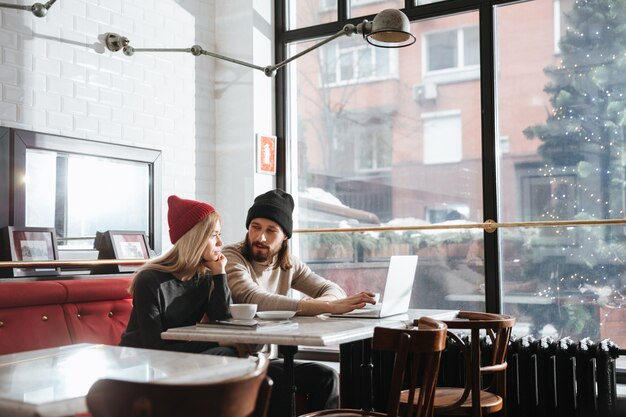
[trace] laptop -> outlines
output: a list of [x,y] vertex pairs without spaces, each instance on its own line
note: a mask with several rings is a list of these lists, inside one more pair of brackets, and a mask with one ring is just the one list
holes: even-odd
[[370,318],[381,318],[399,314],[407,313],[410,302],[413,285],[418,259],[418,255],[391,256],[383,296],[383,300],[375,305],[369,305],[365,308],[357,309],[347,313],[337,314],[332,314],[331,317]]

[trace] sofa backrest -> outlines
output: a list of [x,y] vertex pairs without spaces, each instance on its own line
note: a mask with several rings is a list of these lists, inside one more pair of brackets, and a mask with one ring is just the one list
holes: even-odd
[[94,343],[117,344],[128,322],[133,301],[127,290],[130,283],[131,277],[121,278],[89,278],[73,280],[40,281],[24,282],[8,282],[0,283],[0,354],[4,354],[65,345],[76,343]]

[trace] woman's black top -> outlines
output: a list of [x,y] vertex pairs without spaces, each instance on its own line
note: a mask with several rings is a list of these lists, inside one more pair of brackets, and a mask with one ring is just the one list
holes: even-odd
[[160,334],[170,328],[194,325],[207,313],[211,320],[220,320],[231,317],[229,307],[232,301],[225,274],[196,276],[187,281],[182,281],[176,278],[173,274],[154,270],[147,270],[139,273],[135,282],[133,297],[133,306],[127,328],[122,336],[120,344],[122,346],[189,352],[201,352],[215,346],[217,343],[193,342],[162,340]]

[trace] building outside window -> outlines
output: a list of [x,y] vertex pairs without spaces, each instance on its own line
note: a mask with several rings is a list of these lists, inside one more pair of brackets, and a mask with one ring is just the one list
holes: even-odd
[[422,113],[423,139],[424,148],[423,153],[423,164],[430,164],[460,162],[462,159],[462,130],[460,113],[454,111],[450,112],[430,114]]
[[323,78],[323,83],[327,85],[335,85],[354,82],[361,82],[391,78],[397,76],[397,54],[393,50],[381,48],[371,48],[369,45],[362,42],[356,43],[350,39],[347,39],[337,42],[323,49],[322,64],[324,69]]
[[[490,296],[485,263],[497,264],[501,311],[518,317],[516,334],[531,333],[537,336],[609,338],[622,346],[626,345],[626,300],[626,242],[623,225],[528,226],[498,229],[497,254],[484,252],[485,234],[481,228],[428,230],[402,229],[406,226],[481,223],[492,215],[500,223],[624,219],[626,207],[626,142],[624,125],[626,84],[622,63],[626,44],[623,33],[615,30],[626,18],[602,2],[559,1],[559,18],[555,18],[555,2],[510,2],[494,6],[494,51],[479,51],[479,11],[469,11],[411,22],[411,31],[419,42],[397,51],[397,76],[366,83],[339,83],[342,72],[353,80],[362,66],[370,73],[387,69],[374,55],[358,53],[362,39],[349,39],[355,44],[325,45],[320,52],[326,59],[339,58],[343,49],[355,65],[335,68],[326,75],[312,53],[293,62],[286,73],[285,135],[290,141],[288,184],[299,205],[298,195],[316,187],[336,198],[341,205],[376,215],[380,226],[394,226],[394,231],[350,232],[349,227],[364,225],[354,218],[336,221],[336,227],[345,227],[340,245],[352,247],[350,261],[327,258],[309,261],[317,272],[341,284],[350,293],[363,289],[381,290],[389,255],[419,254],[418,274],[414,283],[411,307],[484,310]],[[346,124],[346,120],[378,109],[389,128],[383,147],[360,129],[361,121]],[[313,44],[311,39],[302,39],[286,46],[291,55]],[[492,62],[495,80],[481,80],[481,62]],[[487,86],[493,82],[494,109],[480,101]],[[294,246],[308,245],[295,232]],[[559,33],[559,53],[555,55],[554,34]],[[296,229],[301,222],[316,228],[308,219],[296,218]],[[601,16],[606,26],[586,17]],[[384,164],[385,170],[360,169]],[[495,201],[496,210],[485,206],[485,201]],[[494,172],[494,178],[482,178],[485,171]],[[310,83],[323,78],[327,83]]]

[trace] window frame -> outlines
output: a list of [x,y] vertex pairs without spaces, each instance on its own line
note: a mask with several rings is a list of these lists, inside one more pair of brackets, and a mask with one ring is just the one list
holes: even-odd
[[[517,0],[438,0],[421,3],[415,0],[405,0],[405,6],[402,10],[412,23],[467,12],[479,12],[479,67],[476,71],[463,74],[465,78],[456,78],[451,81],[447,77],[429,79],[423,77],[422,82],[441,83],[480,79],[481,115],[481,137],[483,185],[483,219],[498,222],[499,216],[499,207],[497,166],[500,154],[498,150],[500,138],[496,128],[496,61],[495,34],[497,30],[494,11],[496,7],[517,3]],[[357,19],[350,19],[348,0],[338,0],[337,21],[300,29],[288,30],[286,8],[283,1],[276,2],[275,12],[276,22],[275,61],[281,61],[287,57],[287,52],[293,42],[317,39],[330,36],[338,31],[347,23],[358,24],[364,19],[372,20],[374,16],[362,16]],[[500,277],[501,259],[500,232],[497,228],[492,232],[484,232],[485,312],[501,313],[503,309],[502,289],[503,283]],[[277,73],[275,86],[276,98],[276,120],[277,134],[279,138],[288,138],[291,120],[287,110],[287,97],[294,86],[283,73]],[[286,139],[281,150],[276,186],[290,190],[291,180],[286,176],[292,165],[297,165],[297,161],[288,161],[292,146]],[[626,380],[626,373],[623,369],[617,371],[617,381],[623,384]]]
[[25,226],[26,204],[26,193],[23,176],[26,171],[26,151],[32,149],[123,160],[144,163],[148,165],[150,182],[149,187],[149,204],[148,229],[150,247],[159,253],[161,249],[161,203],[155,203],[155,197],[161,198],[161,151],[150,149],[110,143],[100,142],[18,129],[0,127],[0,179],[0,200],[8,201],[9,204],[0,205],[0,227],[9,226]]

